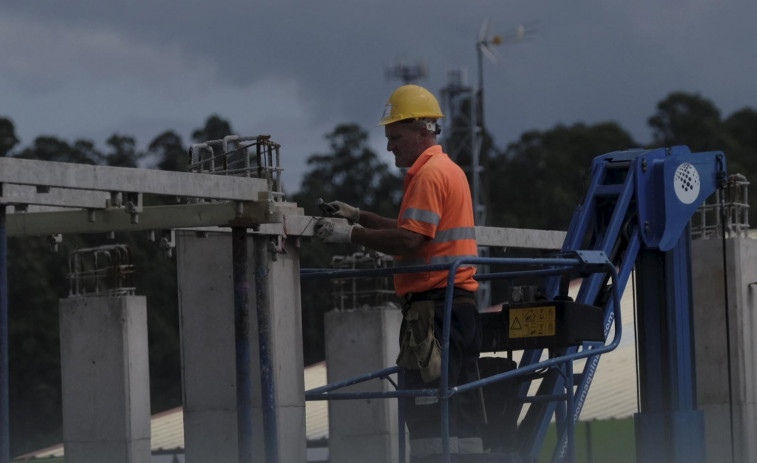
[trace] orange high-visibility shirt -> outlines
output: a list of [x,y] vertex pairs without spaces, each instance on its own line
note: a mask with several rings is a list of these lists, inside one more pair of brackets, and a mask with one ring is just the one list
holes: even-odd
[[[423,152],[407,172],[404,181],[404,194],[398,217],[398,226],[430,238],[416,255],[394,256],[399,266],[451,263],[462,257],[476,257],[477,253],[472,202],[468,181],[463,170],[444,153],[440,145],[434,145]],[[417,273],[395,274],[395,292],[400,296],[447,286],[448,270]],[[463,264],[456,273],[454,286],[471,291],[477,290],[478,284],[473,277],[476,271],[475,266]]]

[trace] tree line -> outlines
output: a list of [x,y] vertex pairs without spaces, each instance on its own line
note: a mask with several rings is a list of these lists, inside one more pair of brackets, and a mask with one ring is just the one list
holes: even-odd
[[[98,235],[66,236],[57,253],[52,251],[45,237],[9,238],[10,371],[11,425],[12,453],[18,454],[61,442],[60,358],[57,303],[68,294],[68,254],[76,249],[115,242],[127,244],[131,248],[137,293],[147,297],[152,407],[153,413],[181,405],[178,314],[175,260],[159,250],[144,234],[132,233],[110,237]],[[688,145],[692,152],[716,150],[725,152],[729,173],[743,173],[748,179],[757,177],[757,111],[746,107],[723,118],[713,102],[697,94],[674,92],[659,102],[647,121],[652,139],[641,144],[616,122],[580,123],[524,132],[518,139],[499,149],[490,133],[485,134],[481,162],[485,173],[482,198],[487,208],[487,226],[565,230],[574,210],[583,196],[587,173],[593,157],[609,152],[631,148]],[[287,196],[287,200],[295,202],[309,215],[320,215],[315,199],[338,199],[387,216],[396,216],[402,192],[402,175],[383,162],[368,146],[368,132],[358,125],[345,122],[326,135],[328,151],[307,157],[307,169],[296,193]],[[0,156],[128,167],[142,166],[179,172],[186,169],[187,149],[181,137],[171,130],[160,133],[141,152],[132,136],[113,134],[102,151],[90,140],[65,141],[53,136],[39,136],[29,146],[20,146],[12,119],[0,117]],[[321,283],[303,282],[303,338],[306,365],[323,360],[323,314],[332,307]],[[301,267],[328,267],[332,253],[354,253],[354,247],[328,248],[313,240],[301,248]],[[215,114],[190,135],[194,142],[219,139],[234,132],[230,122]],[[453,129],[444,141],[445,146],[462,146]],[[461,149],[457,161],[464,169],[470,162],[470,154]],[[754,222],[756,211],[750,211],[750,221]],[[750,202],[754,200],[754,189],[750,189]]]

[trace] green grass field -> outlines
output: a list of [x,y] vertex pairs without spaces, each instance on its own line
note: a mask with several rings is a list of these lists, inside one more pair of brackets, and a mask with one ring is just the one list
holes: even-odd
[[[589,421],[578,423],[575,430],[575,463],[598,463],[611,461],[615,463],[636,463],[634,424],[633,418],[617,420]],[[556,438],[554,423],[548,430],[542,452],[539,456],[539,463],[547,463],[551,460]]]

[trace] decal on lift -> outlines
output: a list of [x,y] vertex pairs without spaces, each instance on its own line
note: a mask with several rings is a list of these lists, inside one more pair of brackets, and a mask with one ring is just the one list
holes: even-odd
[[509,311],[509,338],[518,338],[548,336],[554,336],[556,323],[555,306],[537,306],[539,307],[517,308],[511,308]]
[[674,174],[674,190],[676,195],[681,202],[685,204],[691,204],[698,198],[700,190],[700,178],[696,167],[687,162],[685,162],[679,165]]

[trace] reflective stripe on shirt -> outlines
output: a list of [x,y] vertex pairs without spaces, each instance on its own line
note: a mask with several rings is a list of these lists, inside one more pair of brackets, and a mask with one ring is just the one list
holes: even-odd
[[459,227],[446,230],[439,230],[433,240],[434,243],[439,243],[452,241],[459,240],[469,239],[474,240],[476,239],[475,231],[475,227]]
[[440,217],[436,212],[421,209],[413,208],[407,208],[403,214],[402,219],[415,220],[421,221],[427,223],[434,225],[439,225]]

